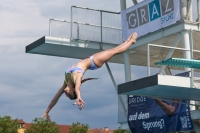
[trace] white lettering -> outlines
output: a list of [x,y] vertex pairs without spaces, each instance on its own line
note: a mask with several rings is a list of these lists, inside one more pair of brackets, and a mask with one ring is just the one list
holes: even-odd
[[161,121],[147,122],[142,121],[144,122],[142,122],[143,126],[143,128],[148,130],[152,128],[157,128],[157,127],[161,129],[164,129],[162,128],[166,125],[164,125],[164,120],[162,119],[159,120]]
[[129,117],[129,121],[132,121],[137,120],[137,114],[138,116],[137,111],[135,115],[130,115]]
[[138,116],[139,121],[141,119],[145,119],[149,118],[149,113],[143,113],[141,111],[139,115]]
[[145,113],[141,112],[140,113],[136,112],[135,114],[131,115],[129,115],[129,121],[134,121],[138,119],[139,120],[148,119],[149,117],[149,113]]
[[143,18],[146,22],[147,21],[145,17],[145,11],[146,10],[142,9],[140,10],[141,14],[142,19],[141,17],[142,20],[142,24],[143,22]]
[[154,14],[157,14],[159,17],[159,14],[155,4],[154,4],[153,8],[152,17],[153,19]]
[[169,8],[168,10],[169,3],[169,0],[167,0],[167,5],[166,6],[165,13],[171,11],[173,9]]
[[142,97],[135,97],[129,98],[129,104],[134,103],[146,102],[146,97],[140,96]]
[[136,19],[134,19],[134,24],[131,23],[131,18],[136,16],[134,15],[136,14],[131,14],[129,17],[128,21],[129,21],[130,26],[135,27],[136,23]]

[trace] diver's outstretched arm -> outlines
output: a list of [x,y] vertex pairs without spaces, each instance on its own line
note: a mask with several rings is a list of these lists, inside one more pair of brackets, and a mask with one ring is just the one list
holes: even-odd
[[77,96],[76,100],[73,105],[77,104],[80,110],[81,110],[85,107],[84,106],[86,103],[82,100],[81,95],[80,88],[81,84],[82,74],[79,74],[79,77],[78,75],[75,81],[75,92]]
[[48,121],[52,121],[51,120],[48,114],[49,112],[57,102],[60,97],[64,92],[64,90],[66,86],[65,82],[63,85],[58,91],[50,103],[48,107],[42,117],[44,118],[45,117]]

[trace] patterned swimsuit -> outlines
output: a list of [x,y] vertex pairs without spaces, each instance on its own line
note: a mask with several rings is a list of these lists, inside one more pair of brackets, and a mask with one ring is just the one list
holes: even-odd
[[[65,76],[68,74],[70,74],[72,82],[74,83],[72,84],[75,84],[74,81],[72,74],[72,73],[77,72],[79,72],[83,74],[84,76],[84,71],[82,70],[83,69],[77,66],[73,66],[65,72]],[[89,68],[87,69],[94,70],[95,70],[99,68],[99,67],[96,66],[93,59],[93,56],[88,57],[90,58],[90,62],[91,64]],[[66,79],[66,76],[64,80],[67,85],[68,83]]]

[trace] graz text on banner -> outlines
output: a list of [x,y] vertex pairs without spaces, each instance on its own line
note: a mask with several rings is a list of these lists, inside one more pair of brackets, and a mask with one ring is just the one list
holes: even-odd
[[123,41],[125,41],[133,32],[137,32],[139,37],[149,33],[160,29],[175,23],[180,20],[180,0],[146,0],[125,10],[124,9],[121,13],[122,25]]

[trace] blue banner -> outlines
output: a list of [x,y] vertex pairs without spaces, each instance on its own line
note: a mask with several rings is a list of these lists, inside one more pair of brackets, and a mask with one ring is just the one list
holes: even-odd
[[[188,105],[190,102],[189,100],[171,99],[161,99],[163,100],[158,99],[154,99],[146,97],[140,96],[129,96],[128,101],[128,123],[132,133],[163,133],[181,131],[191,130],[193,129],[193,125],[190,114],[190,106]],[[186,104],[180,104],[180,102],[184,103],[188,103]]]

